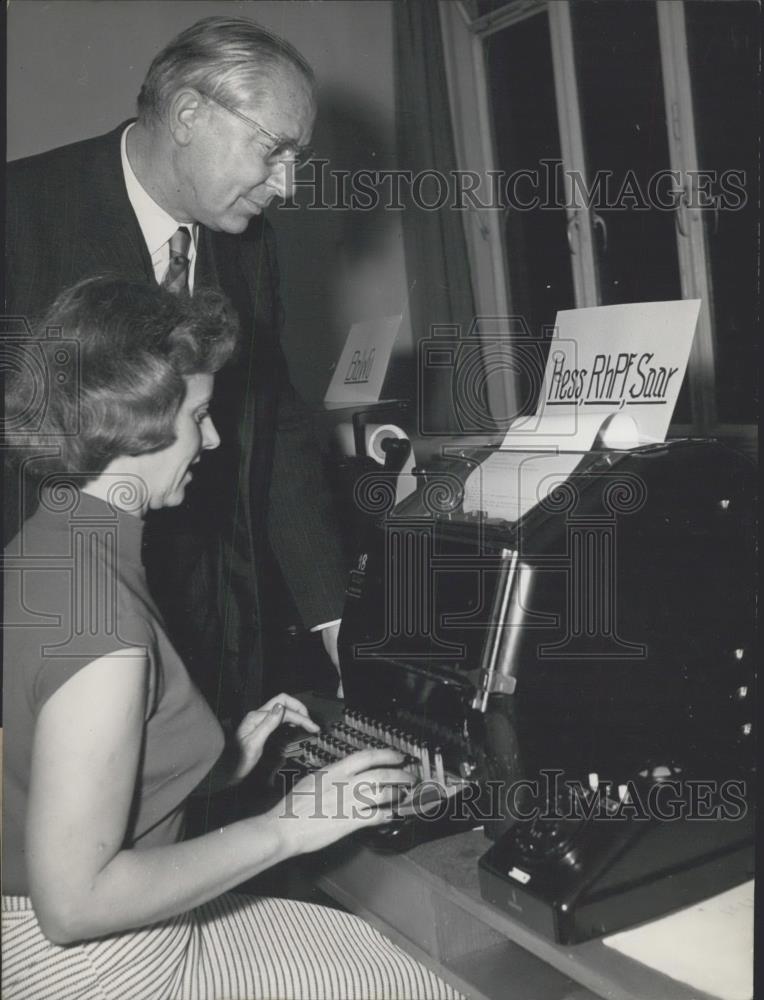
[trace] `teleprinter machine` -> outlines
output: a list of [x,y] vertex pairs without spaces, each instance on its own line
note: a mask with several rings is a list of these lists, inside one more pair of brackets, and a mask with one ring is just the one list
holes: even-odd
[[562,943],[583,940],[696,901],[751,877],[753,861],[754,512],[756,475],[749,460],[716,442],[690,439],[624,450],[582,453],[568,476],[514,521],[464,509],[465,482],[485,455],[462,454],[417,471],[418,490],[399,505],[383,471],[360,477],[355,499],[377,518],[349,582],[340,640],[345,716],[311,751],[314,766],[360,746],[390,744],[406,753],[420,780],[422,809],[403,803],[418,822],[393,826],[390,839],[404,847],[465,822],[482,825],[495,842],[480,863],[481,890],[487,899]]

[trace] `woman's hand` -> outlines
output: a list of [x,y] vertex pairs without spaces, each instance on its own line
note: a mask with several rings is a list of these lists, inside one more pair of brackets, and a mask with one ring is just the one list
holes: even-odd
[[283,723],[290,723],[301,727],[311,733],[317,733],[320,727],[310,719],[306,707],[297,699],[287,694],[283,693],[272,698],[259,709],[246,714],[236,730],[234,751],[238,753],[230,778],[230,783],[241,781],[254,767],[261,758],[265,744],[270,735]]
[[414,775],[402,767],[404,756],[392,749],[361,750],[324,769],[312,773],[301,779],[268,815],[278,820],[280,835],[285,838],[290,855],[318,850],[364,827],[380,825],[394,818],[391,806],[398,800],[403,789],[414,783]]

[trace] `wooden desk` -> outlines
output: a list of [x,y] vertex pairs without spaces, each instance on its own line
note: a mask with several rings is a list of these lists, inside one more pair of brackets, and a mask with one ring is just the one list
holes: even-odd
[[481,832],[473,831],[424,844],[403,855],[383,854],[348,840],[314,858],[313,874],[322,890],[350,911],[360,914],[408,952],[438,973],[472,1000],[593,1000],[596,996],[614,1000],[702,1000],[708,995],[680,984],[606,947],[599,939],[574,946],[555,945],[481,899],[478,883],[477,860],[490,844]]

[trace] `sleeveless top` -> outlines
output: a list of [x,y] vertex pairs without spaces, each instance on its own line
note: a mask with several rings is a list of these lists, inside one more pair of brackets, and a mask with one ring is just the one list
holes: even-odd
[[[24,835],[29,789],[31,756],[37,715],[48,698],[81,668],[99,657],[132,647],[143,647],[149,662],[149,692],[144,731],[144,745],[124,847],[158,846],[174,842],[182,837],[184,802],[213,766],[224,746],[223,730],[206,702],[194,686],[167,635],[159,613],[147,589],[141,558],[143,522],[140,517],[117,509],[102,500],[64,486],[43,493],[40,506],[5,550],[4,667],[4,792],[3,893],[28,896]],[[130,669],[116,657],[112,669]]]

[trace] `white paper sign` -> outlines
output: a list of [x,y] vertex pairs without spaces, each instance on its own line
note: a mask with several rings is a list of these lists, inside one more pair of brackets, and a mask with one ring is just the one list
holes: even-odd
[[402,318],[401,314],[393,316],[368,320],[354,324],[351,328],[325,397],[325,403],[347,405],[358,403],[371,403],[379,401],[385,376]]
[[582,414],[598,414],[601,422],[606,416],[621,412],[632,418],[643,440],[665,440],[686,370],[700,307],[700,299],[607,306],[559,311],[556,320],[556,334],[550,345],[542,391],[535,416],[525,419],[526,427],[514,426],[510,430],[514,443],[520,433],[527,439],[538,436],[536,425],[541,415],[557,417],[558,447],[566,448],[565,437],[577,437]]
[[543,500],[555,486],[566,480],[598,437],[605,447],[630,448],[643,443],[665,440],[686,370],[699,311],[700,299],[587,308],[557,312],[555,339],[551,341],[540,398],[535,413],[513,421],[499,449],[470,474],[465,484],[464,511],[480,510],[514,522]]

